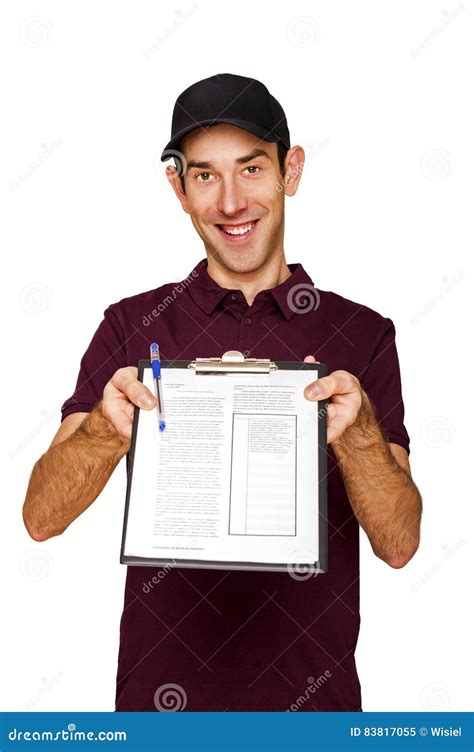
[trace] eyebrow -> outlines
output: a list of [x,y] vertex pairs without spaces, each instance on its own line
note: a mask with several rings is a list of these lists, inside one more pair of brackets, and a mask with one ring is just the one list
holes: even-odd
[[[236,164],[244,164],[258,157],[265,157],[270,159],[269,155],[266,151],[262,149],[257,148],[253,150],[253,151],[246,155],[238,158],[235,161]],[[187,168],[189,169],[193,168],[208,169],[212,168],[213,166],[212,162],[206,161],[201,161],[189,160],[187,163]]]

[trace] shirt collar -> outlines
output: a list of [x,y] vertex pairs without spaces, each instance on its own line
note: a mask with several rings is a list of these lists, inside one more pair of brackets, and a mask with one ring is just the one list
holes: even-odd
[[[263,292],[271,295],[285,318],[289,320],[298,309],[308,305],[308,296],[318,298],[312,280],[300,263],[288,264],[291,275],[285,281],[273,288],[259,292],[255,299]],[[186,280],[192,280],[188,287],[189,292],[193,300],[203,311],[209,315],[213,313],[223,298],[231,292],[238,293],[240,290],[221,287],[207,272],[207,258],[203,258],[194,268]]]

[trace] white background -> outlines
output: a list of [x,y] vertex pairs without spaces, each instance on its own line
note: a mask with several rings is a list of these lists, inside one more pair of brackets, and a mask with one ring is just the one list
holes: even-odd
[[19,2],[4,8],[0,28],[2,83],[1,177],[3,274],[2,306],[3,336],[3,480],[1,538],[2,710],[113,710],[119,625],[126,568],[118,564],[126,472],[122,463],[97,502],[60,537],[41,544],[31,541],[22,525],[21,510],[30,470],[58,429],[61,404],[73,391],[81,357],[108,304],[164,283],[182,280],[206,253],[171,190],[158,157],[168,140],[173,104],[178,94],[195,80],[227,71],[261,79],[282,104],[288,117],[292,142],[303,145],[308,154],[299,193],[287,202],[286,261],[303,263],[317,286],[360,302],[391,318],[396,326],[413,475],[425,501],[421,549],[405,569],[393,570],[376,558],[362,534],[361,631],[356,654],[365,710],[469,710],[472,578],[469,540],[472,523],[472,333],[468,323],[473,243],[472,5],[455,2],[247,2],[227,4],[206,0],[179,2]]

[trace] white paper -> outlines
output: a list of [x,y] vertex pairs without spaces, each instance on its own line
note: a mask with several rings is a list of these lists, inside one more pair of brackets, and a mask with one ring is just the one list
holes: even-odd
[[[317,371],[281,369],[267,374],[197,375],[193,369],[165,369],[161,370],[166,428],[160,433],[156,410],[140,410],[124,551],[124,555],[157,559],[294,564],[313,563],[318,560],[318,403],[308,401],[303,393],[306,386],[317,378]],[[144,383],[154,393],[154,386],[151,369],[144,371]]]

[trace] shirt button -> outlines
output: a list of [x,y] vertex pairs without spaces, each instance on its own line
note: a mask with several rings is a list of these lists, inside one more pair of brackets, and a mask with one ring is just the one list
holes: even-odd
[[235,293],[231,295],[231,300],[235,301],[237,299],[237,295]]
[[246,357],[248,357],[250,354],[250,350],[247,349],[243,351],[243,355]]
[[250,318],[246,318],[244,321],[245,324],[249,326],[251,325],[252,321]]

